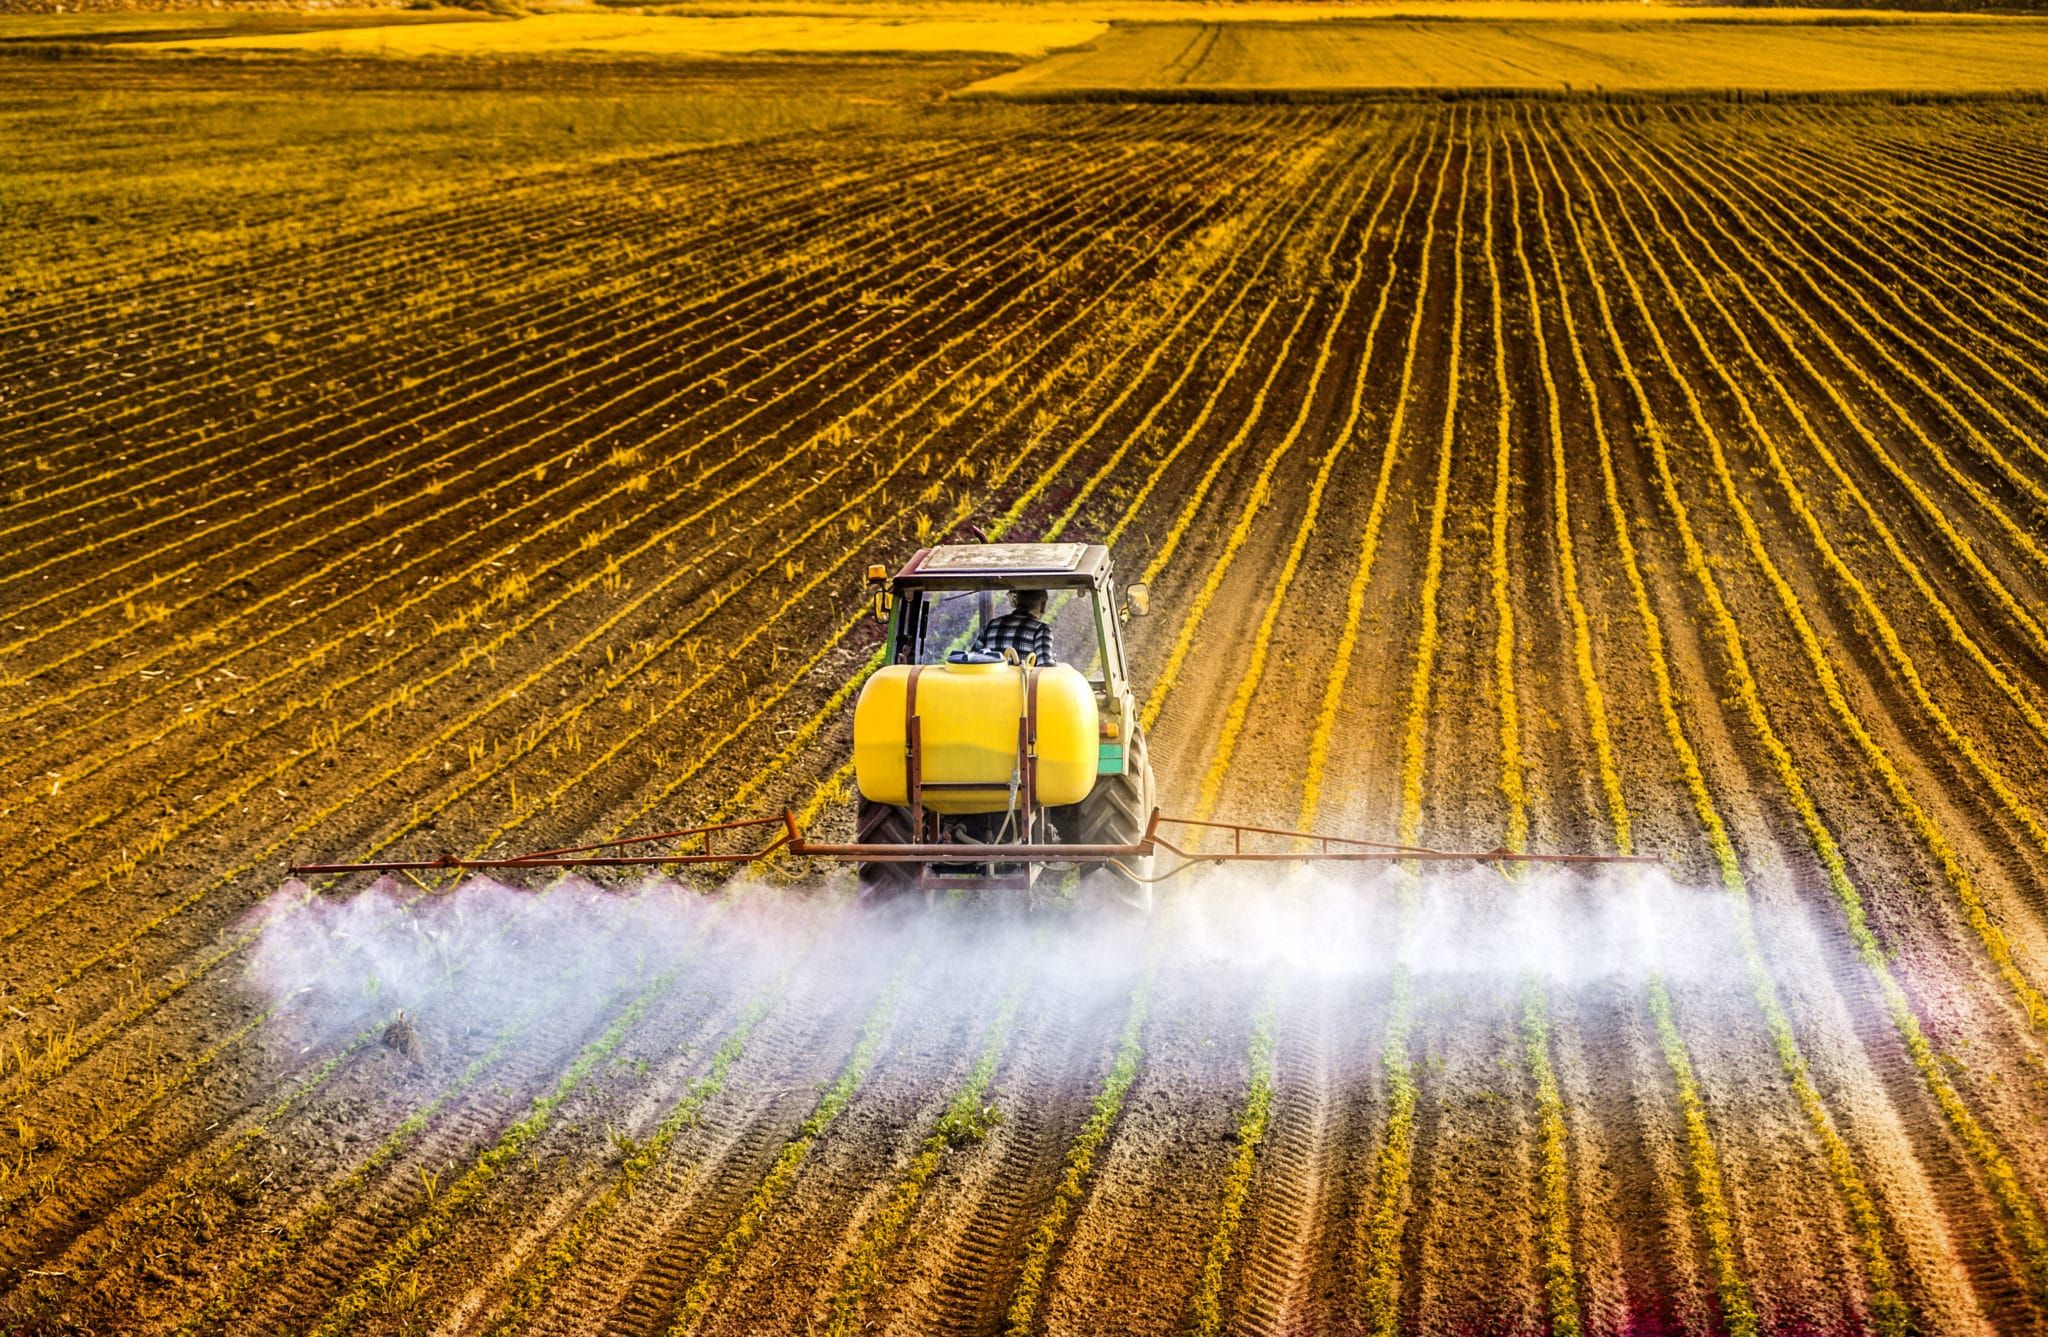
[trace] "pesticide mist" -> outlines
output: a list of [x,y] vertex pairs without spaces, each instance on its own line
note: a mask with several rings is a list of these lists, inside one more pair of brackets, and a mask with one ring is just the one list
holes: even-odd
[[[1741,906],[1723,892],[1678,886],[1660,872],[1542,873],[1509,879],[1485,869],[1410,875],[1394,868],[1361,875],[1301,869],[1265,877],[1212,869],[1167,885],[1150,920],[1059,904],[1027,910],[1014,901],[860,908],[841,891],[732,883],[719,892],[658,880],[619,890],[569,878],[535,890],[478,879],[432,896],[386,879],[346,899],[312,895],[303,884],[287,884],[266,905],[246,983],[288,1022],[300,1050],[359,1039],[402,1015],[431,1048],[496,1030],[593,1025],[642,994],[674,999],[679,1016],[743,1008],[765,997],[823,1012],[857,1007],[891,988],[914,987],[914,1006],[928,1022],[967,1025],[1008,987],[1044,1006],[1112,1007],[1141,982],[1192,1006],[1156,1010],[1151,1026],[1252,1006],[1268,992],[1310,989],[1367,1002],[1399,968],[1417,986],[1473,1004],[1511,1000],[1533,979],[1557,994],[1637,987],[1654,976],[1715,991],[1741,988]],[[1766,941],[1814,944],[1814,934],[1795,910],[1755,908]]]

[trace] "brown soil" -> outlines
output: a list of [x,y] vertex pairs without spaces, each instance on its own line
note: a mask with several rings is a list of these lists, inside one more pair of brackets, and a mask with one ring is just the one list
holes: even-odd
[[[2032,1331],[2048,1320],[2047,902],[2048,682],[2048,407],[2043,118],[2028,108],[1455,105],[1021,108],[924,102],[938,67],[838,73],[897,110],[862,132],[783,132],[589,163],[525,161],[416,193],[381,185],[310,230],[291,202],[162,189],[128,230],[147,270],[38,243],[0,316],[0,661],[0,1329],[28,1331],[829,1331],[1646,1332]],[[1493,556],[1497,425],[1506,416],[1511,680],[1532,849],[1614,849],[1614,795],[1670,880],[1208,874],[1171,885],[1147,925],[974,905],[898,917],[850,914],[831,870],[494,890],[285,883],[294,858],[549,846],[709,817],[807,808],[844,830],[845,683],[874,649],[858,574],[966,521],[1117,540],[1127,578],[1173,546],[1131,639],[1143,697],[1202,608],[1151,735],[1166,810],[1188,813],[1218,763],[1217,814],[1286,824],[1300,817],[1326,684],[1349,643],[1315,818],[1322,829],[1487,849],[1509,830]],[[48,126],[94,74],[37,65],[0,108],[19,127]],[[117,116],[76,133],[96,172],[139,171],[165,146]],[[153,66],[129,79],[229,97],[248,70]],[[827,67],[759,63],[756,91],[808,91]],[[1724,823],[1741,891],[1716,861],[1713,823]],[[1270,1053],[1268,1118],[1244,1120]]]

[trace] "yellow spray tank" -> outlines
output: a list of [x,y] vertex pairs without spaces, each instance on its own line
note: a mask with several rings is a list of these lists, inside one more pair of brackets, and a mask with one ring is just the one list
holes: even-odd
[[[900,664],[883,667],[866,682],[857,702],[853,725],[855,777],[860,794],[873,804],[909,804],[908,737],[912,706],[919,723],[921,781],[924,786],[987,786],[970,788],[925,788],[922,799],[927,810],[950,815],[1001,813],[1011,806],[1011,782],[1018,769],[1019,725],[1025,716],[1033,680],[1030,670],[1003,663],[949,663],[919,666]],[[1035,670],[1036,802],[1041,806],[1076,804],[1088,796],[1096,784],[1100,743],[1097,699],[1086,677],[1067,665],[1058,665]]]

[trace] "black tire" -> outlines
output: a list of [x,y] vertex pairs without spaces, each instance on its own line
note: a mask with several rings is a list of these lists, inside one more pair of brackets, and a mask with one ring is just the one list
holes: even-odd
[[[1133,844],[1143,838],[1155,806],[1155,786],[1144,736],[1135,730],[1127,745],[1124,773],[1100,777],[1093,791],[1077,807],[1078,820],[1072,842],[1082,844]],[[1135,856],[1115,861],[1122,869],[1105,865],[1090,866],[1080,879],[1079,888],[1083,902],[1148,916],[1153,906],[1153,888],[1148,879],[1154,874],[1154,856]]]
[[[872,802],[862,797],[857,806],[856,841],[861,844],[898,845],[913,843],[909,812],[897,806]],[[915,865],[895,862],[862,862],[857,865],[858,897],[862,904],[882,905],[893,902],[912,890],[915,884]]]

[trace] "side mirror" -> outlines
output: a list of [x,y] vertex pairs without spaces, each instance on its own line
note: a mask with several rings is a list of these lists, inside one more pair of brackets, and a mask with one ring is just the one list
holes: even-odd
[[1140,582],[1125,587],[1127,610],[1130,616],[1143,617],[1149,614],[1150,593],[1148,584]]
[[866,571],[866,583],[871,593],[872,613],[877,621],[886,621],[893,604],[893,596],[887,587],[888,579],[888,568],[881,564],[871,564]]

